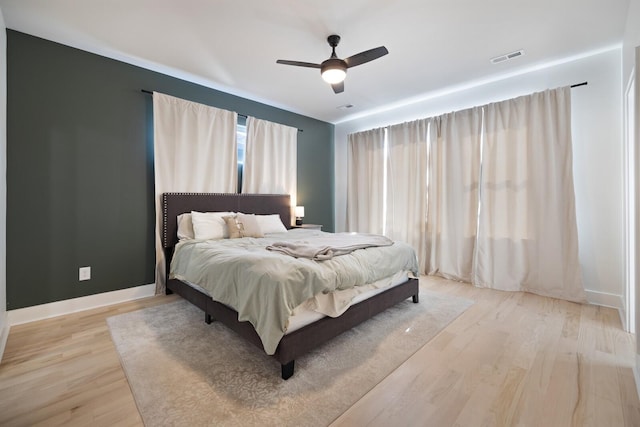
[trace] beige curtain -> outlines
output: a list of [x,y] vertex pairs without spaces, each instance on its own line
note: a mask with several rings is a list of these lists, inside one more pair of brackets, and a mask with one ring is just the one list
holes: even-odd
[[580,302],[585,301],[578,261],[578,249],[572,169],[570,88],[566,87],[448,114],[442,116],[388,127],[386,145],[384,128],[349,135],[348,162],[347,230],[381,234],[410,243],[416,249],[423,272],[472,283],[477,286],[512,291],[524,291]]
[[503,290],[532,292],[537,294],[581,302],[585,301],[578,260],[578,249],[572,165],[570,87],[565,87],[492,104],[486,106],[481,189],[481,203],[476,253],[476,265],[473,282],[477,286]]
[[481,157],[482,108],[473,108],[443,115],[434,120],[437,127],[436,137],[432,141],[430,148],[428,177],[429,181],[426,250],[426,273],[432,275],[439,275],[447,278],[471,282],[477,225],[479,196],[478,191]]
[[[243,171],[242,188],[242,193],[279,194],[289,194],[291,198],[292,209],[296,205],[297,187],[297,128],[287,126],[264,120],[248,117],[246,127],[246,144],[245,159]],[[291,217],[295,218],[293,211]]]
[[431,119],[423,119],[388,127],[387,136],[387,151],[388,155],[387,170],[387,193],[385,234],[392,239],[406,242],[414,248],[418,257],[421,272],[425,272],[426,266],[427,196],[427,169],[429,132],[435,132],[435,126],[431,125]]
[[161,207],[161,195],[165,192],[235,192],[237,188],[237,156],[236,133],[237,113],[196,103],[154,92],[153,97],[155,194],[156,206],[156,293],[164,292],[166,275],[164,254],[161,241],[162,212]]
[[347,230],[366,233],[383,234],[384,230],[385,166],[385,130],[381,128],[348,135],[348,175],[347,198]]

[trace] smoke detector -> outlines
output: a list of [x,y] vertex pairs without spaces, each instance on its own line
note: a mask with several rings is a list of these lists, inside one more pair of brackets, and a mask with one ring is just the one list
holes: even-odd
[[489,59],[491,63],[495,64],[503,62],[517,58],[524,55],[524,51],[522,50],[512,52]]

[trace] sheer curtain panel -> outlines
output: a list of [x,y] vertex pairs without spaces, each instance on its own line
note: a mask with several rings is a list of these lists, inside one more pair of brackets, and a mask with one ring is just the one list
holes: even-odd
[[[296,206],[297,186],[297,128],[287,126],[264,120],[248,117],[246,128],[247,133],[245,159],[243,171],[242,188],[242,193],[281,194],[289,194],[291,198],[292,209]],[[292,211],[292,219],[296,217]]]
[[388,158],[387,175],[386,234],[390,239],[403,241],[411,245],[417,253],[421,273],[425,273],[426,263],[427,199],[427,171],[429,131],[433,131],[436,126],[430,126],[431,119],[423,119],[388,127],[387,135],[387,148]]
[[585,301],[578,260],[578,248],[572,166],[570,88],[567,87],[538,93],[492,104],[486,106],[480,208],[475,275],[472,282],[477,286],[512,291],[526,291],[542,295],[579,302]]
[[164,255],[161,242],[161,195],[165,192],[235,192],[237,188],[237,152],[236,133],[237,113],[196,103],[154,92],[153,97],[155,193],[156,209],[156,292],[164,292],[166,275]]
[[348,175],[347,198],[347,230],[366,233],[383,234],[384,221],[385,173],[385,132],[383,128],[371,130],[348,135]]
[[426,244],[426,273],[432,275],[438,275],[446,278],[471,282],[477,225],[479,196],[478,185],[480,175],[481,151],[482,108],[473,108],[443,115],[434,120],[437,125],[437,135],[432,141],[430,148],[427,231]]

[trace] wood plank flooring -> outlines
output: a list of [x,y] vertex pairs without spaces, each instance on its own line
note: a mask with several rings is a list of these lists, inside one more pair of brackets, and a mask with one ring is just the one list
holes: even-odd
[[[421,285],[430,290],[473,299],[476,303],[355,404],[333,423],[332,427],[357,426],[640,426],[640,407],[633,377],[635,337],[622,331],[618,314],[614,309],[576,304],[529,294],[500,292],[435,278],[421,278]],[[105,321],[107,317],[176,300],[177,296],[159,296],[12,327],[0,369],[0,426],[60,425],[83,426],[138,426],[142,423]]]
[[0,426],[136,426],[143,425],[114,346],[106,322],[107,317],[176,300],[178,296],[158,296],[12,327],[9,336],[0,368]]

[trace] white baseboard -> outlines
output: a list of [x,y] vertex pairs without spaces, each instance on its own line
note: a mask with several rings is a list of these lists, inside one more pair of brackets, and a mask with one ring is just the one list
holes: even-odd
[[620,295],[602,292],[589,290],[585,290],[586,297],[588,302],[592,304],[608,307],[615,308],[619,310],[624,310],[624,302],[622,296]]
[[0,363],[1,363],[4,352],[9,334],[10,326],[8,316],[6,312],[1,314],[4,318],[0,320]]
[[626,321],[624,300],[621,295],[589,290],[585,290],[587,301],[591,304],[617,309],[624,330],[627,326]]
[[155,295],[155,284],[149,284],[130,288],[97,294],[60,301],[8,311],[8,325],[16,325],[49,318],[72,313],[128,301]]

